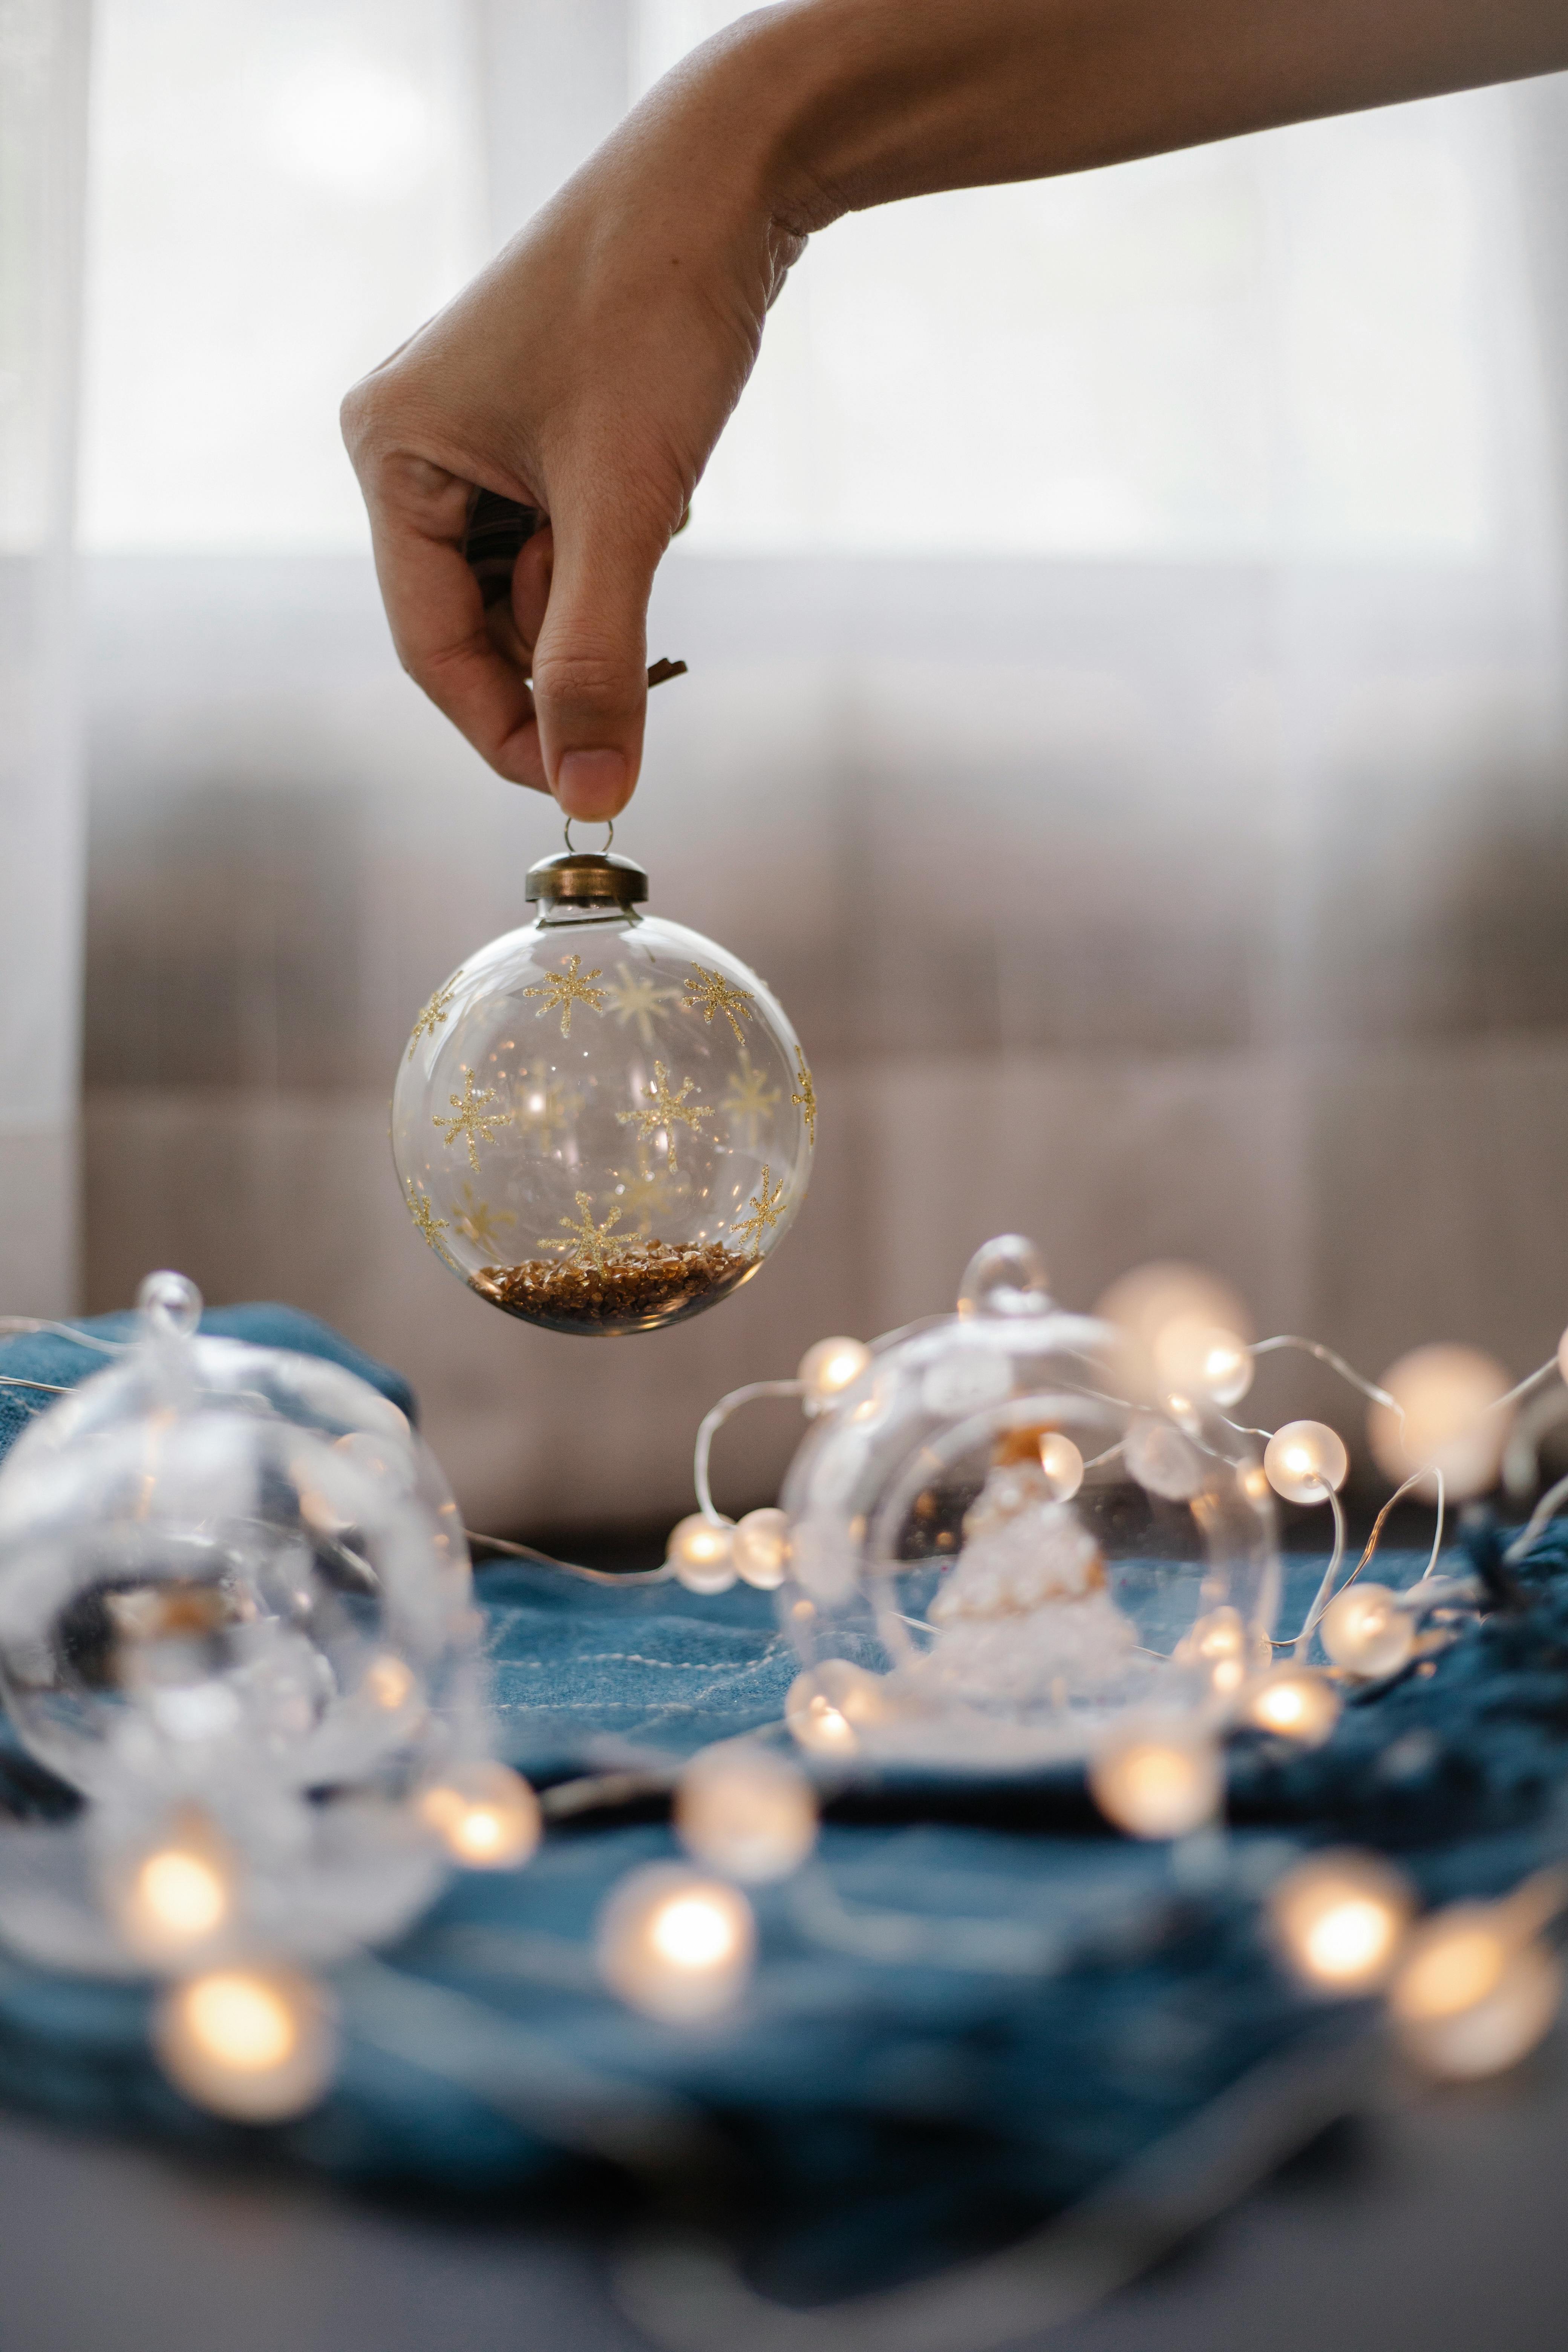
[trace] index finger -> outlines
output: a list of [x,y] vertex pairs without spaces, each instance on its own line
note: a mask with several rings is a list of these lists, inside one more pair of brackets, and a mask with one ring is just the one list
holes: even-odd
[[518,784],[547,790],[533,699],[526,674],[498,649],[487,627],[482,590],[462,552],[472,486],[426,460],[394,456],[384,461],[376,488],[367,495],[377,576],[397,656],[411,677],[499,773]]

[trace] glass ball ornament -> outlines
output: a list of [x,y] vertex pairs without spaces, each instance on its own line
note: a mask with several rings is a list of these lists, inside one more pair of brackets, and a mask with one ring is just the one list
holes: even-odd
[[598,1337],[659,1328],[715,1305],[753,1277],[784,1236],[805,1195],[816,1137],[816,1097],[803,1051],[784,1011],[761,978],[721,947],[679,925],[639,912],[648,877],[625,856],[566,850],[530,869],[526,897],[539,907],[537,920],[485,946],[440,985],[418,1017],[398,1072],[391,1115],[395,1165],[412,1218],[442,1261],[479,1296],[504,1311],[551,1330]]
[[44,1764],[100,1802],[97,1813],[133,1840],[168,1807],[188,1800],[208,1809],[222,1836],[280,1857],[300,1840],[304,1791],[327,1786],[404,1790],[429,1758],[477,1737],[481,1706],[468,1559],[460,1520],[437,1465],[396,1407],[355,1375],[328,1361],[199,1334],[200,1296],[184,1277],[162,1273],[142,1286],[140,1333],[121,1356],[29,1425],[0,1470],[0,1691],[21,1739]]
[[[1280,1583],[1272,1495],[1248,1435],[1230,1426],[1206,1399],[1157,1402],[1120,1328],[1055,1306],[1033,1244],[1005,1235],[980,1250],[964,1276],[957,1311],[875,1342],[855,1377],[820,1407],[784,1480],[788,1544],[779,1611],[805,1669],[789,1708],[792,1729],[805,1747],[987,1763],[1005,1758],[1085,1757],[1132,1710],[1167,1721],[1211,1713],[1219,1702],[1209,1659],[1186,1638],[1200,1622],[1234,1624],[1238,1676],[1268,1648]],[[829,1684],[855,1676],[853,1717]]]

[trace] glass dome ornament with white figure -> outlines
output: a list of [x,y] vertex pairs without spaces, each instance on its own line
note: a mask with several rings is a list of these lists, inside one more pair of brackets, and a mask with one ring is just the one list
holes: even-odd
[[538,919],[481,949],[437,989],[417,1020],[395,1082],[392,1125],[395,1161],[410,1213],[429,1244],[476,1293],[510,1314],[556,1331],[605,1336],[661,1328],[715,1305],[753,1276],[784,1237],[805,1194],[815,1142],[817,1101],[803,1051],[783,1010],[758,975],[701,935],[637,910],[648,893],[645,872],[607,847],[601,853],[565,851],[532,866],[526,886]]
[[808,1433],[785,1478],[789,1573],[778,1600],[806,1670],[791,1706],[810,1737],[813,1705],[846,1748],[974,1765],[1082,1756],[1122,1717],[1218,1718],[1226,1706],[1226,1667],[1251,1674],[1268,1662],[1279,1580],[1271,1494],[1249,1438],[1225,1420],[1210,1397],[1173,1395],[1110,1324],[1055,1307],[1032,1244],[1013,1235],[985,1244],[966,1271],[958,1312],[889,1336]]
[[36,1756],[89,1795],[110,1800],[133,1782],[149,1793],[216,1801],[223,1790],[295,1791],[379,1778],[397,1786],[444,1753],[443,1726],[473,1711],[466,1679],[476,1665],[469,1562],[459,1516],[437,1465],[396,1406],[357,1376],[327,1360],[199,1334],[200,1294],[181,1276],[161,1273],[142,1284],[139,1339],[26,1429],[0,1469],[0,1689],[16,1731]]

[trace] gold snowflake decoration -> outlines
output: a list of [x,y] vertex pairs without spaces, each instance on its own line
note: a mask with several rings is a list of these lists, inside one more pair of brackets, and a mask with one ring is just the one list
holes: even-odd
[[629,965],[621,967],[616,977],[604,992],[608,1008],[614,1012],[620,1026],[635,1024],[642,1045],[651,1047],[654,1042],[653,1017],[664,1004],[673,1003],[680,992],[674,987],[658,984],[649,974],[637,972]]
[[647,1103],[632,1110],[616,1114],[617,1123],[637,1125],[639,1144],[646,1144],[653,1133],[663,1128],[667,1137],[668,1165],[672,1171],[677,1169],[675,1123],[684,1123],[696,1134],[701,1121],[714,1117],[712,1108],[685,1103],[694,1083],[689,1076],[683,1080],[679,1093],[669,1092],[668,1066],[660,1061],[654,1064],[654,1080]]
[[500,1254],[500,1240],[496,1229],[499,1225],[516,1225],[516,1217],[510,1212],[494,1211],[475,1194],[471,1182],[465,1181],[461,1211],[454,1209],[455,1226],[475,1247],[498,1259]]
[[447,1119],[439,1114],[433,1115],[433,1123],[441,1132],[448,1149],[463,1135],[467,1144],[471,1167],[477,1174],[479,1168],[476,1141],[495,1142],[495,1129],[513,1122],[511,1111],[486,1111],[484,1107],[495,1100],[494,1089],[475,1088],[472,1071],[465,1069],[463,1095],[452,1094],[448,1098],[455,1116]]
[[621,1210],[612,1207],[603,1225],[595,1223],[591,1196],[585,1192],[578,1192],[574,1197],[580,1215],[576,1224],[564,1213],[560,1222],[569,1229],[566,1237],[546,1236],[540,1246],[564,1252],[567,1265],[582,1263],[602,1271],[623,1252],[624,1243],[606,1240],[612,1227],[620,1221]]
[[710,1024],[716,1013],[727,1016],[738,1042],[745,1043],[740,1021],[752,1018],[753,1000],[750,992],[740,989],[724,980],[719,972],[701,966],[694,966],[694,978],[687,982],[683,1003],[684,1010],[701,1012],[706,1024]]
[[817,1107],[813,1080],[801,1048],[797,1045],[796,1054],[799,1090],[791,1096],[792,1104],[802,1109],[810,1142],[814,1148]]
[[562,1011],[561,1036],[569,1037],[573,1006],[579,1003],[602,1014],[607,992],[587,984],[602,976],[602,968],[594,968],[585,974],[580,974],[581,954],[572,953],[560,971],[549,974],[542,985],[527,987],[521,992],[526,996],[543,996],[546,1001],[541,1012]]
[[407,1203],[412,1219],[429,1246],[445,1255],[445,1248],[438,1238],[441,1234],[448,1229],[447,1220],[436,1217],[433,1204],[428,1196],[410,1183],[406,1192]]
[[446,1023],[457,982],[463,975],[460,968],[447,982],[435,992],[416,1020],[410,1038],[407,1059],[411,1062],[421,1037],[427,1034],[433,1036],[437,1028]]
[[755,1068],[742,1047],[739,1070],[733,1075],[721,1105],[745,1147],[755,1148],[762,1126],[780,1099],[779,1088],[768,1087],[764,1073]]
[[730,1228],[760,1249],[764,1234],[778,1222],[783,1211],[784,1182],[781,1179],[770,1188],[771,1169],[764,1163],[757,1193],[748,1204],[751,1213],[746,1219],[737,1222]]
[[570,1129],[584,1102],[584,1097],[551,1075],[547,1063],[538,1059],[513,1083],[512,1097],[515,1120],[521,1131],[536,1137],[542,1151],[550,1152],[557,1137]]

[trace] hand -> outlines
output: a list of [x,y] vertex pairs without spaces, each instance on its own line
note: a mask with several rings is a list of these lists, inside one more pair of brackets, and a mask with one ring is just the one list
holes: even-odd
[[[669,75],[488,270],[344,402],[344,432],[370,509],[380,582],[403,663],[501,775],[554,792],[570,816],[614,815],[637,778],[646,695],[646,609],[654,572],[754,362],[766,311],[807,234],[847,211],[929,191],[1076,171],[1289,121],[1568,66],[1568,16],[1559,0],[1306,0],[1288,8],[1272,0],[784,0],[742,19]],[[545,510],[551,520],[518,559],[510,603],[485,612],[459,548],[476,485]]]
[[[603,819],[625,806],[639,772],[646,695],[646,613],[653,574],[755,360],[765,312],[804,243],[732,170],[748,151],[721,74],[661,86],[472,285],[345,398],[343,433],[370,510],[377,573],[402,664],[501,776],[554,793],[569,816]],[[510,598],[486,613],[460,548],[476,486],[540,508],[551,520],[523,546]]]

